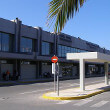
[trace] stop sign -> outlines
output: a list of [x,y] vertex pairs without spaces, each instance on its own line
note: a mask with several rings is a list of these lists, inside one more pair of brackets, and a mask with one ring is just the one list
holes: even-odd
[[51,60],[53,63],[57,63],[58,59],[58,57],[57,56],[53,56],[51,59]]

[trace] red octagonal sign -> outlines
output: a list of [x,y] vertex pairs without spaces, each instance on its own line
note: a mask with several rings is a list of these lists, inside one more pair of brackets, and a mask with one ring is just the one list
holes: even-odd
[[53,63],[57,63],[58,61],[58,57],[57,56],[53,56],[51,59],[51,60]]

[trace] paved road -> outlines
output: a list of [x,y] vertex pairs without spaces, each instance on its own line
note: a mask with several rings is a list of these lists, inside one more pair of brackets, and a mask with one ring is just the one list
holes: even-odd
[[[62,110],[60,109],[67,110],[94,110],[109,110],[110,106],[110,92],[106,92],[92,97],[87,99],[77,100],[58,101],[46,100],[41,97],[43,93],[50,91],[53,91],[53,82],[48,82],[44,83],[40,83],[24,85],[9,86],[5,87],[0,87],[0,110]],[[77,79],[75,80],[71,80],[61,81],[60,84],[60,89],[64,89],[68,88],[75,87],[79,86],[79,80]],[[86,85],[102,82],[104,81],[104,77],[99,77],[97,78],[87,78],[86,81]]]

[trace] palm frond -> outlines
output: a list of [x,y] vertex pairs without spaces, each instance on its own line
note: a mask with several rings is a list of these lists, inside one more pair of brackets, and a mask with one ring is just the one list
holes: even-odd
[[47,22],[49,23],[47,24],[51,26],[52,22],[53,24],[55,20],[54,31],[55,32],[61,32],[65,25],[68,20],[74,17],[74,13],[75,13],[79,11],[79,7],[81,7],[86,0],[52,0],[49,4],[48,20]]

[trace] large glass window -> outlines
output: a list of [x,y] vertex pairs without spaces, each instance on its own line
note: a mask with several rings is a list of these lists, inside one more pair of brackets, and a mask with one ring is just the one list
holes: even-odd
[[0,51],[7,51],[12,52],[13,48],[13,35],[11,34],[4,33],[0,33]]
[[81,50],[76,48],[66,46],[60,45],[58,45],[58,56],[61,57],[66,57],[66,53],[73,53],[86,52],[85,50]]
[[9,35],[7,34],[2,33],[2,37],[3,35],[2,40],[2,51],[9,51]]
[[58,47],[58,55],[60,58],[62,54],[61,51],[62,53],[61,49],[62,51],[62,46],[60,44]]
[[33,48],[31,47],[33,47],[32,43],[32,39],[23,37],[21,39],[21,52],[32,52]]
[[50,49],[53,49],[53,45],[52,47],[51,43],[46,42],[42,42],[42,55],[49,55],[53,53],[54,52]]

